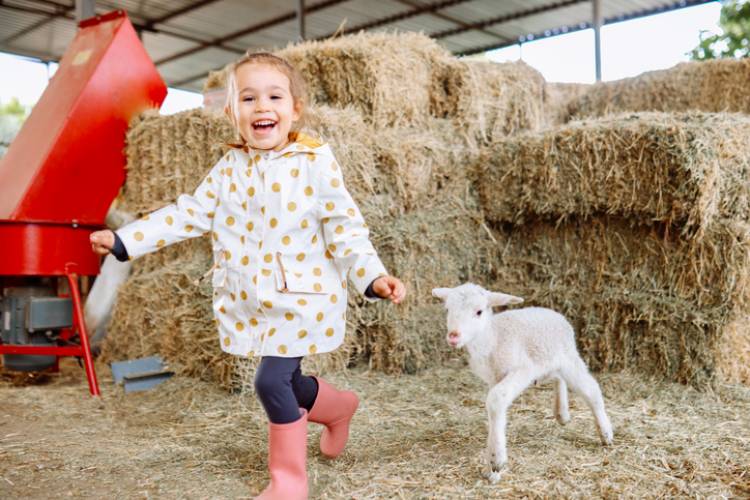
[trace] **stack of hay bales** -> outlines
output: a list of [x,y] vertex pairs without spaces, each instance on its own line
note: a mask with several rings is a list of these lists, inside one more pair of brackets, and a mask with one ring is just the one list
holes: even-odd
[[[440,363],[451,354],[443,343],[444,316],[430,289],[471,280],[527,298],[527,302],[561,309],[576,324],[581,351],[594,369],[636,368],[700,386],[720,378],[750,383],[750,345],[748,283],[750,256],[748,130],[750,118],[744,115],[647,113],[607,116],[608,111],[749,111],[748,94],[738,90],[750,67],[747,61],[692,63],[625,81],[594,85],[546,84],[538,73],[522,63],[496,64],[456,59],[423,35],[364,34],[291,46],[278,53],[299,66],[309,84],[313,101],[307,127],[330,143],[342,166],[347,185],[371,228],[372,240],[389,271],[404,280],[410,292],[407,303],[366,305],[352,294],[346,344],[334,353],[306,358],[307,368],[317,371],[340,370],[360,361],[385,372],[409,372]],[[178,370],[236,388],[246,382],[254,361],[222,354],[211,321],[209,285],[202,278],[211,261],[208,242],[194,239],[142,259],[119,297],[107,348],[110,358],[162,353]],[[172,201],[180,192],[190,192],[221,154],[221,144],[234,135],[225,119],[200,110],[165,117],[146,115],[129,130],[129,174],[122,205],[140,215]],[[212,74],[206,90],[223,86],[225,71]],[[573,116],[594,116],[591,120],[565,123]]]
[[692,111],[750,113],[750,93],[747,86],[750,81],[750,59],[744,58],[681,63],[669,69],[650,72],[631,78],[611,82],[599,83],[569,103],[567,113],[569,117],[578,118],[598,116],[634,111],[660,111],[673,112]]
[[[333,353],[305,358],[307,368],[320,372],[343,369],[359,361],[389,373],[410,372],[439,363],[452,354],[443,341],[444,320],[440,305],[431,296],[431,288],[467,280],[484,281],[495,272],[494,244],[468,174],[477,160],[481,144],[509,133],[542,125],[543,81],[537,72],[521,64],[493,66],[467,63],[455,60],[428,37],[412,34],[363,34],[326,41],[303,43],[278,52],[299,67],[308,82],[313,100],[306,128],[330,143],[344,171],[345,182],[371,228],[371,238],[389,272],[403,279],[409,290],[408,301],[397,307],[385,302],[365,305],[360,297],[351,294],[347,343]],[[110,359],[160,353],[180,372],[214,380],[227,387],[241,387],[254,363],[221,353],[211,319],[209,285],[201,277],[210,266],[209,242],[196,238],[137,260],[133,275],[120,294],[105,352]],[[232,138],[231,127],[223,117],[197,110],[170,116],[146,115],[132,125],[128,137],[129,176],[122,196],[122,208],[141,215],[173,201],[180,192],[191,192],[221,154],[221,144]],[[211,76],[210,87],[220,86],[225,76],[223,72]],[[472,120],[473,113],[481,113],[480,119]]]
[[[352,107],[377,128],[394,126],[421,127],[429,126],[433,118],[449,119],[470,150],[493,139],[521,130],[538,128],[543,124],[545,83],[541,74],[523,62],[499,63],[458,60],[432,39],[417,33],[364,33],[321,41],[308,42],[290,46],[276,53],[289,61],[300,71],[307,81],[312,102],[340,107]],[[204,87],[204,94],[225,87],[227,68],[211,73]]]
[[717,372],[725,379],[747,381],[750,342],[739,326],[750,310],[750,155],[750,117],[743,115],[696,113],[689,114],[641,113],[577,122],[542,132],[523,134],[497,142],[488,151],[478,171],[481,201],[488,219],[505,243],[499,255],[507,275],[496,285],[512,282],[533,302],[551,305],[565,312],[577,326],[582,352],[595,369],[617,369],[633,367],[699,386],[716,380]]

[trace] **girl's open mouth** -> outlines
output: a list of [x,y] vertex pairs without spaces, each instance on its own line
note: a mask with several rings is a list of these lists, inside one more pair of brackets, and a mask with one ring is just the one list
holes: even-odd
[[261,134],[266,134],[273,130],[277,123],[278,122],[268,119],[259,120],[252,123],[253,130]]

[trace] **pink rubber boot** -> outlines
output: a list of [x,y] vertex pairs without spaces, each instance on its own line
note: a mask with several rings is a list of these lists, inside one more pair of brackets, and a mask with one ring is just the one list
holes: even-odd
[[279,424],[269,423],[269,442],[268,465],[270,476],[270,483],[266,488],[256,499],[261,500],[306,500],[308,496],[308,488],[306,468],[307,426],[307,410],[301,409],[301,417],[296,421],[285,424]]
[[320,445],[321,453],[330,458],[335,458],[344,450],[349,434],[349,424],[359,404],[357,395],[350,391],[339,391],[319,377],[315,377],[318,383],[318,394],[308,417],[309,421],[322,424],[326,427],[321,434]]

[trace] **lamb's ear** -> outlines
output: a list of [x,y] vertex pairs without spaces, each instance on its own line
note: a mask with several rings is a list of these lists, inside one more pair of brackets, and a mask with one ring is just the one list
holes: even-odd
[[490,292],[488,295],[488,302],[490,306],[503,306],[513,304],[518,304],[522,303],[525,299],[519,297],[497,292]]
[[450,288],[436,288],[432,289],[432,295],[437,298],[444,300],[448,295],[452,289]]

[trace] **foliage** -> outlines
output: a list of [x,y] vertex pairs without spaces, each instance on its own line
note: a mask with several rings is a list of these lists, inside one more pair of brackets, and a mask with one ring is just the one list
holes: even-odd
[[740,58],[750,56],[750,0],[730,0],[723,3],[719,23],[724,33],[711,35],[705,31],[701,32],[699,45],[690,53],[692,59],[699,60],[722,58]]
[[21,104],[18,99],[14,97],[8,103],[4,104],[0,101],[0,157],[4,156],[11,142],[18,132],[29,113],[30,109]]

